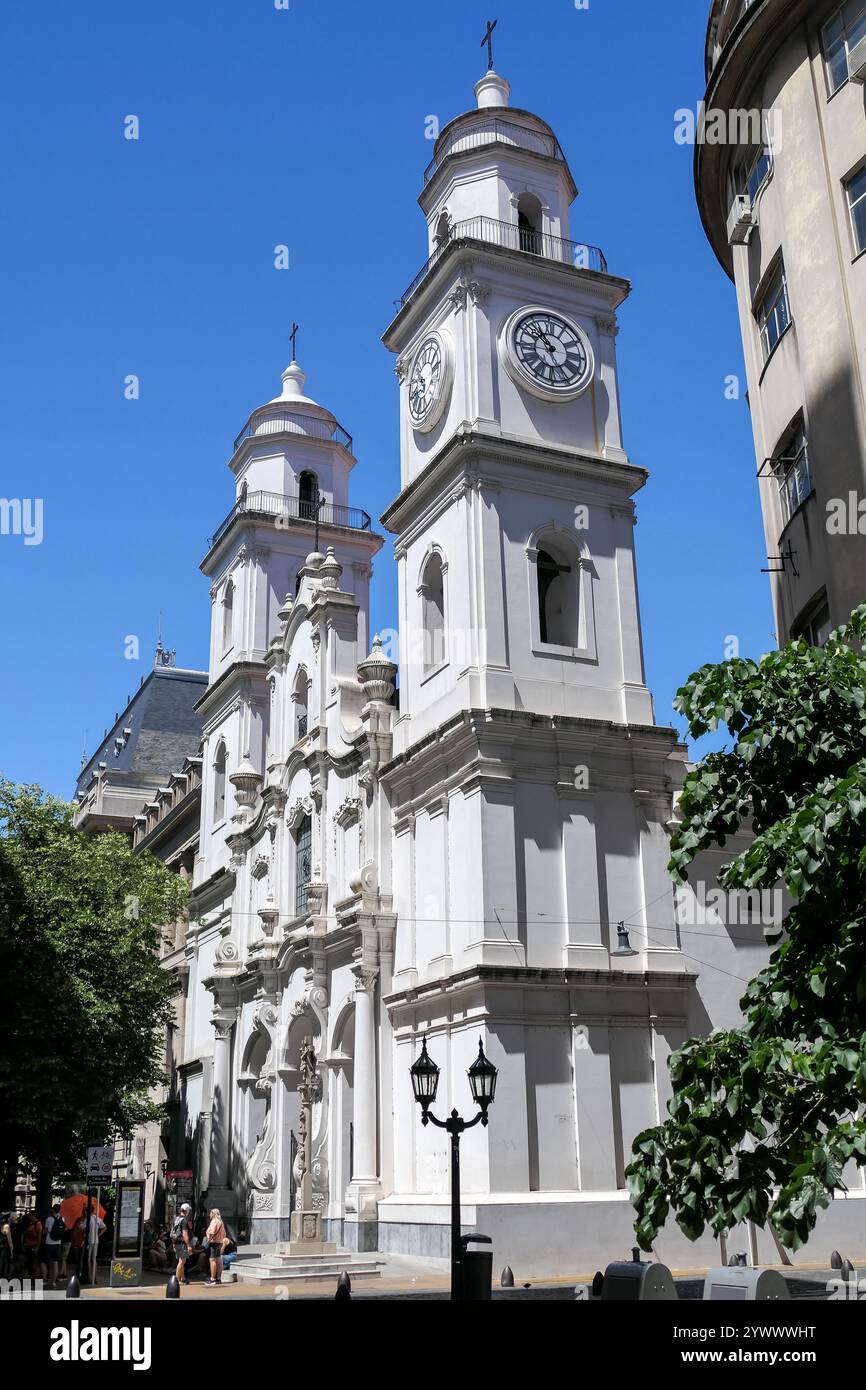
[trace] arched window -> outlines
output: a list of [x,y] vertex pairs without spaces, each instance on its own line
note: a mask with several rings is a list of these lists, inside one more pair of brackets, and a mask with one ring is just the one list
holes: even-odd
[[233,633],[233,618],[234,584],[230,578],[225,587],[222,603],[222,652],[226,653],[232,645]]
[[296,676],[292,696],[294,707],[294,737],[296,741],[305,737],[308,731],[308,688],[309,684],[306,670],[300,666]]
[[310,815],[305,815],[298,824],[295,835],[295,915],[299,916],[307,911],[307,889],[312,873],[312,825]]
[[319,495],[318,481],[313,471],[305,470],[299,475],[299,515],[301,519],[315,520]]
[[571,556],[555,543],[546,539],[538,546],[536,563],[539,636],[542,644],[573,647],[577,645],[577,578]]
[[424,568],[420,589],[422,606],[422,621],[424,641],[423,663],[425,671],[431,671],[443,664],[446,658],[445,633],[444,566],[440,555],[435,551],[429,558]]
[[214,816],[214,824],[218,824],[225,818],[226,802],[226,768],[227,756],[225,744],[221,741],[218,746],[214,762],[214,794],[213,798]]
[[540,200],[534,195],[530,193],[524,193],[520,198],[517,205],[520,249],[536,254],[542,254],[542,206]]

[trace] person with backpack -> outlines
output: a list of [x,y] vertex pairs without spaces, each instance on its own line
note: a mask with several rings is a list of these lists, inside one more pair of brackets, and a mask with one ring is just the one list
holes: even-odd
[[44,1259],[49,1287],[58,1287],[58,1281],[62,1239],[65,1232],[65,1223],[60,1215],[60,1206],[55,1203],[46,1219],[44,1235]]
[[192,1252],[192,1232],[191,1207],[189,1203],[183,1203],[173,1221],[171,1232],[171,1237],[176,1263],[175,1275],[180,1283],[188,1284],[189,1280],[186,1273],[186,1263]]

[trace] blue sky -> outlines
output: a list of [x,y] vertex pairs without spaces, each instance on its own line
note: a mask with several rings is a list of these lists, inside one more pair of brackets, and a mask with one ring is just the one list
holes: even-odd
[[[91,750],[151,665],[160,610],[165,641],[185,667],[206,665],[210,600],[198,567],[209,535],[231,506],[230,443],[253,407],[277,392],[293,318],[303,325],[298,348],[311,394],[330,407],[356,440],[352,501],[377,516],[399,490],[397,388],[390,357],[379,341],[397,297],[424,262],[426,229],[416,199],[432,149],[424,134],[427,115],[444,121],[473,105],[472,87],[486,64],[479,45],[489,13],[498,16],[496,67],[511,80],[514,102],[547,118],[559,136],[582,194],[572,214],[572,236],[603,247],[612,271],[633,280],[618,342],[626,448],[653,476],[638,498],[638,566],[648,674],[659,721],[667,721],[675,689],[698,664],[722,658],[729,633],[752,655],[774,643],[747,404],[725,399],[725,377],[743,374],[734,292],[705,241],[694,202],[690,149],[674,143],[674,111],[701,98],[707,1],[667,7],[667,16],[637,0],[543,1],[498,0],[492,10],[468,0],[439,0],[435,6],[294,0],[282,11],[270,0],[151,1],[147,4],[6,0],[0,21],[0,152],[3,312],[0,318],[0,496],[44,499],[43,544],[0,535],[2,679],[0,686],[0,773],[70,796],[83,746]],[[394,624],[394,578],[389,545],[379,558],[373,591],[373,625]],[[141,661],[124,657],[126,635],[140,636]],[[289,246],[290,270],[275,270],[273,247]],[[140,377],[140,400],[124,399],[124,378]],[[140,119],[139,141],[123,138],[128,114]]]

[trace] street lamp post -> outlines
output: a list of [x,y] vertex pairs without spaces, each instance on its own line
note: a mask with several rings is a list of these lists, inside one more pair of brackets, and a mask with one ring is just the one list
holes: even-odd
[[480,1122],[485,1127],[488,1122],[488,1109],[494,1098],[498,1072],[485,1056],[480,1038],[478,1056],[468,1071],[468,1075],[473,1098],[481,1109],[472,1120],[465,1121],[454,1108],[447,1120],[438,1119],[429,1109],[436,1099],[440,1070],[427,1053],[426,1036],[422,1039],[421,1054],[410,1069],[415,1100],[422,1108],[422,1124],[426,1126],[430,1122],[447,1131],[450,1137],[451,1161],[451,1301],[460,1301],[463,1297],[462,1263],[464,1254],[461,1238],[460,1155],[460,1135]]

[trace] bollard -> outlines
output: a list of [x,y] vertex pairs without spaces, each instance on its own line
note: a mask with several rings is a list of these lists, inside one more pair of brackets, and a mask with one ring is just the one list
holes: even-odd
[[843,1260],[838,1250],[834,1250],[831,1254],[830,1261],[830,1267],[833,1269],[841,1269],[843,1265]]
[[167,1282],[165,1295],[167,1299],[179,1299],[181,1295],[179,1283],[176,1274],[172,1274]]
[[338,1280],[334,1297],[336,1301],[340,1301],[351,1300],[351,1280],[347,1270],[343,1270]]
[[514,1276],[510,1266],[506,1265],[503,1269],[501,1274],[500,1285],[504,1288],[514,1288]]
[[841,1266],[840,1273],[842,1278],[847,1282],[853,1277],[855,1276],[855,1271],[851,1261],[846,1259]]
[[68,1281],[65,1295],[67,1299],[79,1299],[81,1296],[80,1282],[77,1276],[73,1274]]
[[604,1274],[600,1271],[596,1271],[591,1284],[591,1292],[593,1297],[600,1298],[602,1295],[604,1283]]

